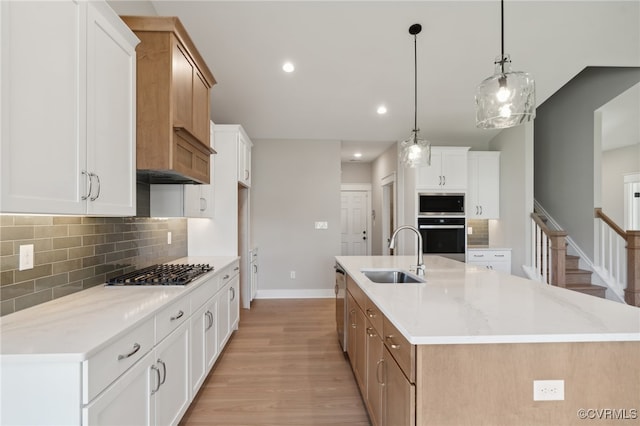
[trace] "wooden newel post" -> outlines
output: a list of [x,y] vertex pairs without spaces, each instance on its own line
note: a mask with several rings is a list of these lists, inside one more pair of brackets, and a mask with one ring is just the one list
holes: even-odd
[[554,231],[549,234],[550,246],[550,284],[560,287],[566,287],[566,242],[565,238],[567,233],[563,231]]
[[625,290],[625,301],[629,304],[635,306],[640,307],[640,231],[636,230],[626,230],[627,238],[627,287]]

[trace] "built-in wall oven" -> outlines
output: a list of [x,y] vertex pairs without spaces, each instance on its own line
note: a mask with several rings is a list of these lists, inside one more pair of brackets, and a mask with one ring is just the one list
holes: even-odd
[[466,242],[465,193],[418,193],[418,202],[419,206],[417,224],[423,240],[423,254],[434,254],[465,262]]

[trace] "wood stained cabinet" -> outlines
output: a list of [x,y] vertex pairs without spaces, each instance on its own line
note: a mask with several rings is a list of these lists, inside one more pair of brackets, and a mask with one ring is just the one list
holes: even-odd
[[146,174],[150,183],[175,182],[189,182],[210,183],[210,156],[213,152],[210,141],[210,90],[216,81],[179,19],[175,17],[147,17],[123,16],[122,18],[142,41],[137,49],[138,56],[137,121],[137,169]]
[[367,319],[366,338],[366,351],[367,355],[366,372],[367,379],[366,398],[371,422],[375,426],[382,426],[385,384],[384,379],[384,368],[383,349],[384,345],[379,331],[375,329],[371,322]]
[[415,386],[406,378],[401,369],[391,354],[386,344],[383,349],[384,378],[383,414],[384,418],[383,425],[392,426],[398,425],[415,426],[416,411],[415,408],[416,401]]

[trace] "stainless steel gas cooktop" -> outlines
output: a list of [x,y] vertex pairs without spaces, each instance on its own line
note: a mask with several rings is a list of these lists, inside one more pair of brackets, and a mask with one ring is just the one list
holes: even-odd
[[159,264],[114,277],[107,281],[107,285],[118,286],[138,286],[161,285],[185,285],[202,275],[214,269],[213,267],[207,264]]

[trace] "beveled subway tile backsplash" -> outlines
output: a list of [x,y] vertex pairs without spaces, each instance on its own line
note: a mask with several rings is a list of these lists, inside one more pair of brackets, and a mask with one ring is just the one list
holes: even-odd
[[[113,276],[139,268],[180,258],[187,255],[187,219],[161,219],[134,217],[118,218],[39,216],[14,216],[0,215],[0,315],[4,315],[91,287],[102,284]],[[20,245],[34,244],[34,269],[19,271],[19,259]],[[170,230],[172,234],[172,244],[167,244],[167,234]]]

